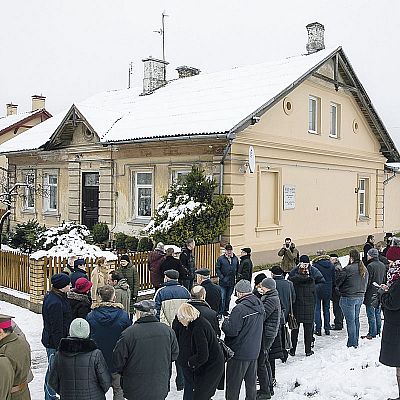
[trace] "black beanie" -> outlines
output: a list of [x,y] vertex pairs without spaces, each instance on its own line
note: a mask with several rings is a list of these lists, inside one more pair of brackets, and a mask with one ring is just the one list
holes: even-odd
[[262,282],[265,278],[267,278],[266,274],[262,273],[261,273],[257,275],[256,275],[254,279],[254,282],[256,286]]

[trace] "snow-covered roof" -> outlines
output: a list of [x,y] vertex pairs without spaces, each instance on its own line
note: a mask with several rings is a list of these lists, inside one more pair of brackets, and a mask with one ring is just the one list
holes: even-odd
[[[141,96],[141,88],[110,91],[98,94],[74,105],[78,111],[96,132],[102,143],[191,135],[226,134],[235,130],[247,120],[258,113],[262,114],[271,103],[280,95],[289,91],[337,52],[342,50],[338,48],[321,50],[313,54],[296,56],[273,62],[235,68],[225,71],[201,74],[193,77],[173,80],[150,95]],[[0,146],[0,153],[39,149],[49,141],[71,109],[68,109],[30,130],[28,135],[23,133]]]
[[17,114],[0,117],[0,132],[20,122],[38,112],[37,110],[35,111],[31,111],[23,113],[19,113]]

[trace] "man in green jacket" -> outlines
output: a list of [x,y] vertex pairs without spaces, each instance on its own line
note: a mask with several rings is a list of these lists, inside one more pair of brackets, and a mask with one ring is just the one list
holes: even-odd
[[131,294],[131,290],[127,281],[120,272],[114,271],[110,273],[110,284],[114,287],[115,293],[115,302],[120,303],[124,306],[124,310],[129,313],[130,312]]
[[129,310],[126,310],[132,318],[133,314],[135,311],[133,306],[136,301],[138,295],[139,287],[139,277],[138,273],[136,269],[132,264],[128,255],[126,254],[121,256],[120,263],[120,268],[115,271],[121,273],[128,283],[131,291],[131,297],[130,306]]
[[284,244],[280,250],[279,249],[278,256],[282,256],[281,267],[285,273],[285,275],[290,272],[297,265],[299,261],[299,253],[295,246],[295,245],[291,240],[291,238],[286,238]]

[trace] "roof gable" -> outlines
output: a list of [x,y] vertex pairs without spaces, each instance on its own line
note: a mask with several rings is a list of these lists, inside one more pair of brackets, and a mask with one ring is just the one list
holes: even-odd
[[22,113],[0,117],[0,135],[7,131],[18,128],[32,120],[41,114],[43,120],[50,118],[52,115],[48,111],[44,109],[39,110],[31,111],[30,112]]

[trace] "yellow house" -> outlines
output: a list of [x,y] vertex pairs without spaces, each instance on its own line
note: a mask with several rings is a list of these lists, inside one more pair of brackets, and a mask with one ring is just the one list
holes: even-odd
[[[153,58],[145,59],[143,87],[102,93],[77,104],[2,145],[0,151],[7,156],[16,180],[33,182],[48,189],[49,195],[42,198],[27,188],[24,196],[18,199],[14,210],[13,223],[35,218],[49,226],[57,225],[64,220],[71,220],[91,226],[98,221],[107,222],[112,232],[139,233],[149,221],[158,202],[172,181],[187,173],[194,163],[202,166],[208,174],[219,182],[220,192],[233,197],[234,203],[225,237],[238,249],[242,246],[251,247],[256,264],[274,260],[286,236],[291,237],[303,254],[319,247],[330,249],[363,242],[368,234],[381,235],[386,228],[385,215],[391,215],[390,230],[400,228],[400,214],[393,211],[398,187],[385,166],[386,162],[400,162],[400,156],[342,48],[324,49],[323,25],[316,23],[307,26],[309,37],[306,54],[271,63],[266,63],[207,74],[186,66],[178,68],[179,78],[168,82],[164,80],[167,63]],[[389,198],[385,195],[389,189],[394,194]]]

